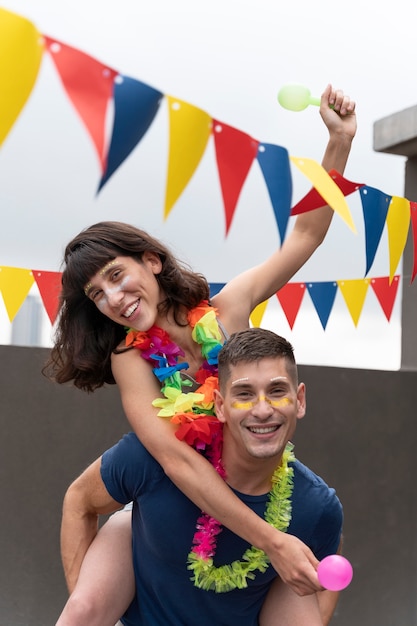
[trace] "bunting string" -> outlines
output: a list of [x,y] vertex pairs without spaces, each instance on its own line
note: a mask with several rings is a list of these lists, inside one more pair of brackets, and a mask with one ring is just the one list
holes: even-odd
[[[323,328],[325,330],[333,308],[337,292],[341,293],[354,325],[358,325],[369,287],[372,289],[388,322],[390,321],[400,282],[400,275],[395,275],[391,281],[390,276],[319,282],[290,282],[276,293],[276,298],[284,313],[292,330],[307,291]],[[10,322],[13,321],[32,288],[36,284],[42,303],[52,325],[55,323],[57,317],[62,273],[42,270],[0,266],[0,291]],[[252,312],[251,321],[254,326],[261,326],[268,301],[262,303]],[[225,283],[210,283],[210,294],[212,298],[223,287]]]

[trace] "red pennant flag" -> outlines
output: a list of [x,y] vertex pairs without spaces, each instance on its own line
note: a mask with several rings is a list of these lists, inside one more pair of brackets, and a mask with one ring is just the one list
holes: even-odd
[[32,270],[32,273],[36,282],[42,300],[51,323],[54,324],[57,315],[59,303],[59,297],[61,290],[61,280],[62,272],[57,272],[36,270]]
[[412,275],[410,283],[412,283],[417,273],[417,202],[410,201],[411,224],[412,228],[413,242],[413,264]]
[[46,46],[54,62],[67,94],[83,121],[92,139],[99,157],[102,174],[105,170],[107,158],[106,135],[106,120],[108,105],[113,95],[114,79],[119,73],[88,55],[76,49],[45,36]]
[[299,283],[295,282],[293,283],[288,283],[277,292],[276,295],[285,314],[290,327],[292,329],[299,311],[305,292],[305,283]]
[[248,174],[253,161],[257,155],[259,142],[248,135],[237,129],[215,120],[213,120],[213,131],[217,164],[225,210],[226,222],[226,235],[230,227],[241,190]]
[[[313,210],[320,207],[324,206],[326,202],[314,187],[292,208],[291,215],[295,215]],[[344,196],[349,195],[364,186],[364,184],[352,182],[346,179],[334,169],[333,169],[328,172],[330,177],[331,177],[342,192]]]
[[371,285],[388,321],[390,321],[390,319],[395,301],[399,283],[399,276],[395,275],[390,285],[390,277],[386,276],[387,277],[371,278]]

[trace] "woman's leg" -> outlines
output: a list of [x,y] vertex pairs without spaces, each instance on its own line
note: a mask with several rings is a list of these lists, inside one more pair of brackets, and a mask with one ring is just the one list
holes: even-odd
[[260,614],[259,623],[260,626],[323,626],[323,621],[320,612],[316,593],[308,596],[299,596],[277,576],[269,591]]
[[134,597],[135,587],[132,556],[131,511],[123,510],[114,515],[102,526],[90,547],[84,559],[76,586],[65,606],[55,626],[114,626],[128,607]]

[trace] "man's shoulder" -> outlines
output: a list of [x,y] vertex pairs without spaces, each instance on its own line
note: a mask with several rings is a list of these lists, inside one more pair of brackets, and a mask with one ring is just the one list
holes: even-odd
[[334,488],[329,486],[324,479],[307,466],[297,459],[290,465],[294,471],[294,491],[296,495],[302,495],[314,499],[318,498],[328,502],[333,500],[335,503],[339,501]]
[[328,486],[324,479],[317,474],[311,469],[300,461],[297,459],[289,465],[294,469],[294,478],[298,480],[306,481],[313,485],[328,487]]
[[157,462],[147,451],[136,435],[132,432],[124,435],[115,445],[103,454],[101,464],[101,476],[109,492],[115,500],[124,503],[133,500],[145,490],[153,490],[156,484],[163,479],[165,475],[162,468]]
[[143,463],[145,460],[151,462],[156,462],[148,452],[134,432],[129,432],[122,437],[118,442],[104,453],[103,457],[111,459],[114,463],[115,460],[122,460],[126,461],[128,458],[131,463],[131,459],[135,459],[139,463]]

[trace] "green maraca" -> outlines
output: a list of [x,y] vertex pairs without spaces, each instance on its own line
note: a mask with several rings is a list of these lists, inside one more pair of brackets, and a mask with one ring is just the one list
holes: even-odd
[[281,88],[278,94],[278,102],[282,107],[292,111],[302,111],[310,105],[320,106],[320,98],[312,97],[309,89],[301,85],[295,84],[288,84]]

